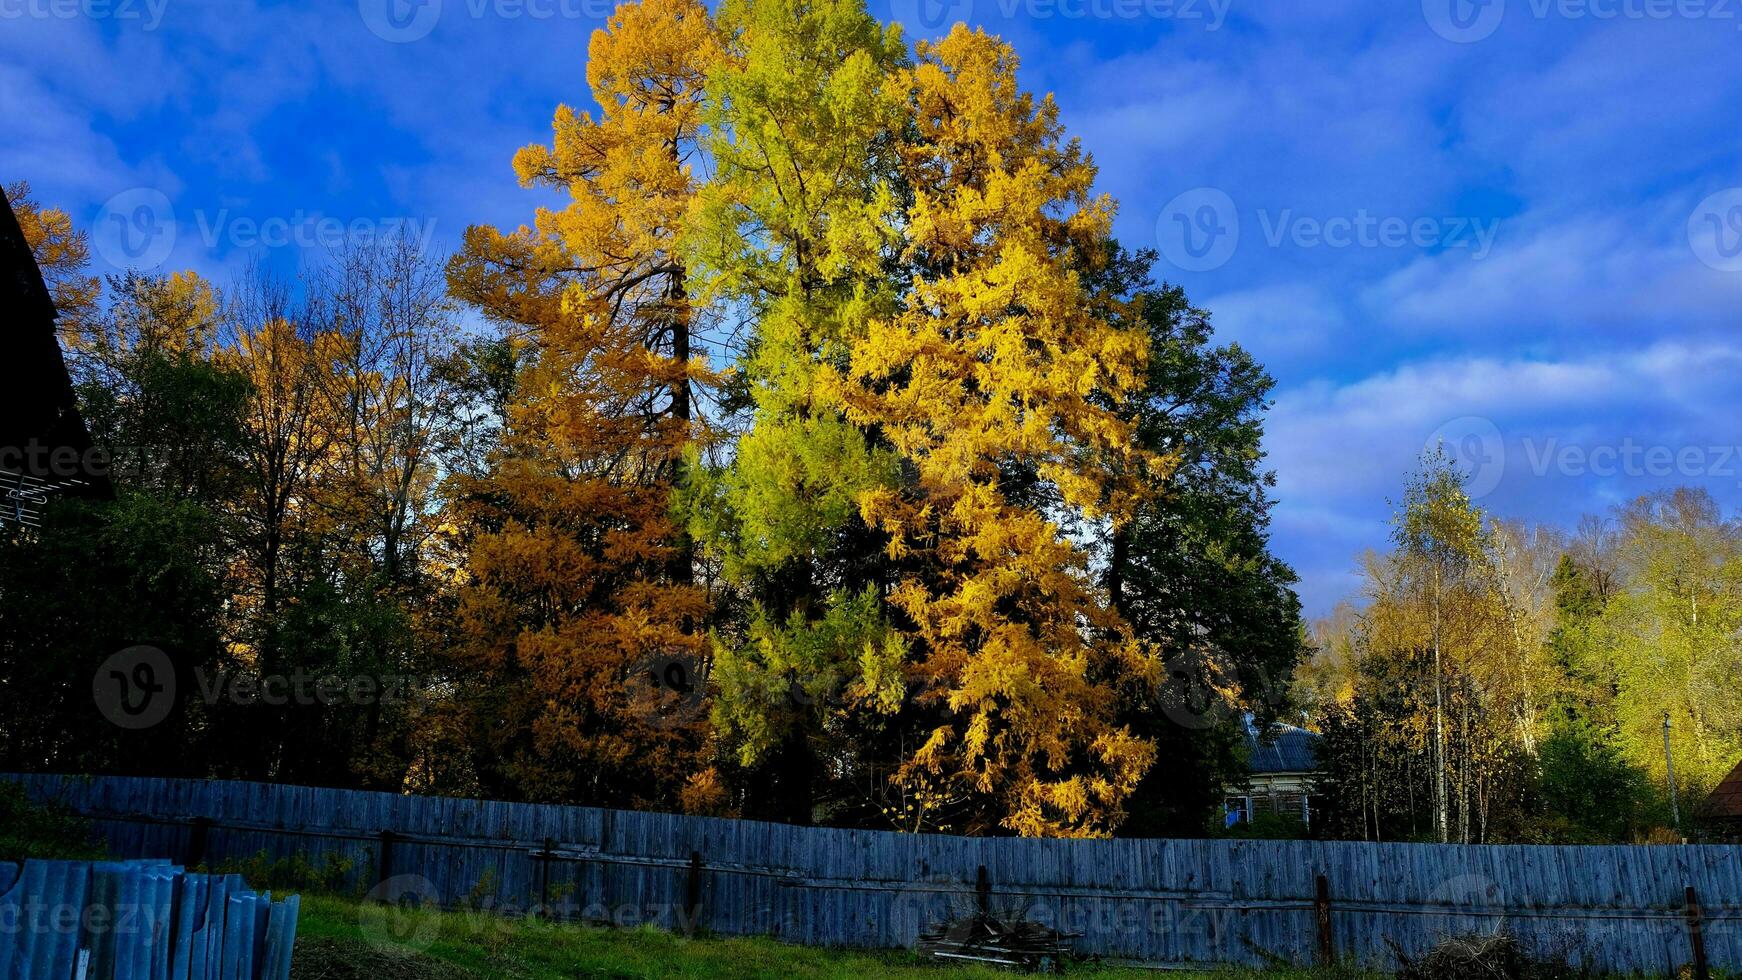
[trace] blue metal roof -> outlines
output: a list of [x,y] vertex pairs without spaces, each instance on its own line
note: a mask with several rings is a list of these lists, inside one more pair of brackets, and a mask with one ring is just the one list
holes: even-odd
[[1278,722],[1271,725],[1262,735],[1250,724],[1245,728],[1249,751],[1248,770],[1253,773],[1304,773],[1318,771],[1317,746],[1322,736],[1304,729]]

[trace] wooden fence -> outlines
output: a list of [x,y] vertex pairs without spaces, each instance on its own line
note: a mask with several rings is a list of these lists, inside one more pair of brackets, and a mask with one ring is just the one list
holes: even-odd
[[813,946],[910,947],[923,926],[983,908],[1017,913],[1075,934],[1078,952],[1158,965],[1355,963],[1382,968],[1396,966],[1398,951],[1417,956],[1445,936],[1507,930],[1532,949],[1621,974],[1674,975],[1684,968],[1742,970],[1742,846],[1448,846],[1300,841],[1146,840],[1071,841],[969,838],[806,827],[699,817],[231,782],[13,775],[36,800],[58,802],[91,817],[117,855],[164,855],[190,866],[298,856],[376,897],[604,922],[777,938]]

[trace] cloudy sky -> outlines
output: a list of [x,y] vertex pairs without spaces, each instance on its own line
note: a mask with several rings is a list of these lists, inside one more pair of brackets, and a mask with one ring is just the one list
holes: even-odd
[[[1356,588],[1355,555],[1385,542],[1389,504],[1422,448],[1441,439],[1470,467],[1482,503],[1500,515],[1563,523],[1664,485],[1704,485],[1731,509],[1742,500],[1742,428],[1735,409],[1742,370],[1742,0],[872,0],[874,12],[926,35],[959,18],[1005,35],[1019,47],[1028,86],[1056,93],[1068,126],[1097,158],[1103,188],[1120,200],[1120,238],[1162,251],[1161,272],[1214,312],[1221,336],[1249,346],[1279,380],[1267,445],[1278,477],[1275,546],[1300,572],[1307,611],[1319,614]],[[332,236],[405,224],[449,250],[468,223],[520,224],[537,201],[515,184],[508,162],[517,146],[544,139],[557,102],[583,103],[584,45],[608,6],[597,0],[0,0],[0,181],[23,179],[92,228],[104,272],[126,264],[198,269],[223,282],[257,258],[294,267]]]

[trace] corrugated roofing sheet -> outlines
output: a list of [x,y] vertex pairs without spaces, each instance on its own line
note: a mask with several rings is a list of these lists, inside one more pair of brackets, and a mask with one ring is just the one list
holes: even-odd
[[1275,722],[1261,734],[1252,726],[1247,726],[1247,739],[1250,752],[1248,767],[1252,773],[1305,773],[1318,771],[1317,746],[1321,739],[1318,734],[1293,726]]
[[31,860],[19,865],[0,861],[0,978],[7,980],[62,980],[76,975],[103,980],[287,980],[300,902],[296,895],[273,903],[270,892],[258,894],[248,890],[239,876],[190,873],[165,861],[78,862]]

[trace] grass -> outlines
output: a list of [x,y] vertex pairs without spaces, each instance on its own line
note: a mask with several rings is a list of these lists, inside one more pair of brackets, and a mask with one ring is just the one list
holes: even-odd
[[[818,949],[789,945],[765,938],[687,938],[650,928],[616,929],[503,918],[486,913],[389,910],[329,897],[306,896],[303,903],[292,976],[297,980],[408,980],[413,977],[446,980],[483,976],[528,980],[588,978],[691,978],[810,980],[868,980],[887,977],[917,980],[1008,980],[1014,974],[989,967],[939,965],[910,953]],[[1081,965],[1070,968],[1068,976],[1090,980],[1154,980],[1158,978],[1300,980],[1348,980],[1352,973],[1272,972],[1159,973],[1152,970]]]

